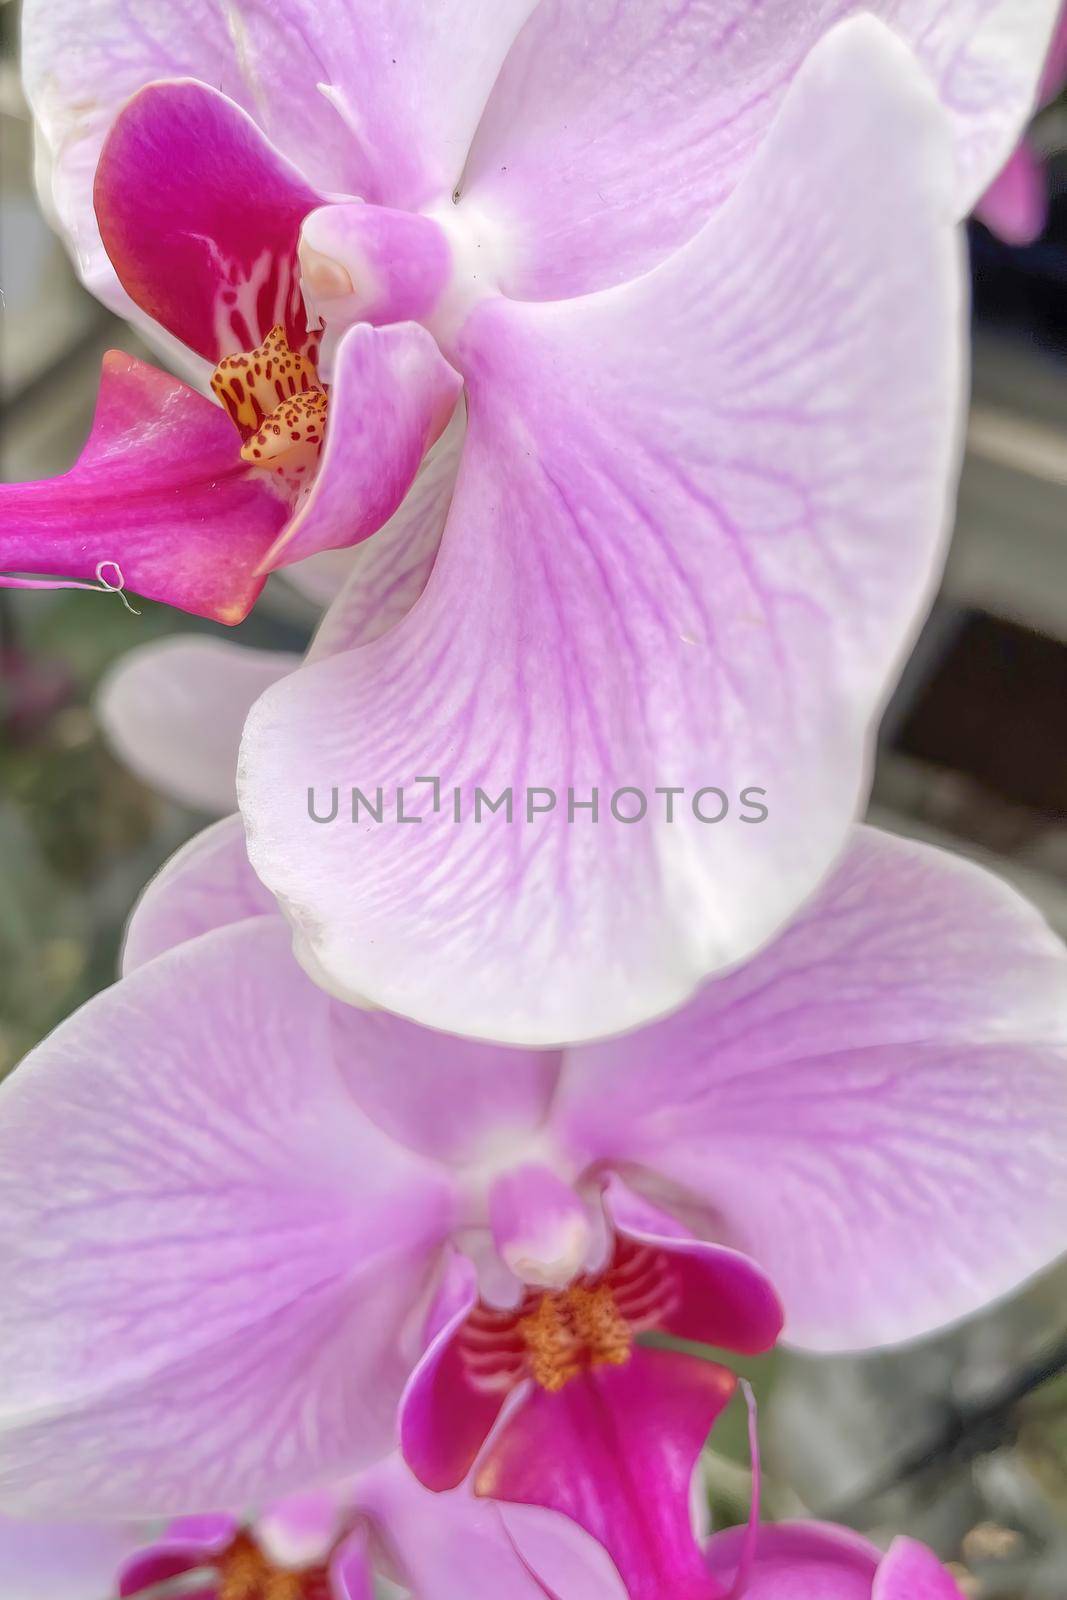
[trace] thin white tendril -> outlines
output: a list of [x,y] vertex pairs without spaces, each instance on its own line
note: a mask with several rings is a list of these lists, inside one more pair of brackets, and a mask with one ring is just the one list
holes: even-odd
[[[117,562],[110,560],[103,560],[95,567],[95,575],[102,592],[116,593],[129,613],[135,616],[140,616],[141,612],[132,606],[125,592],[125,581],[122,571]],[[109,570],[116,575],[113,581],[104,574]]]
[[741,1379],[740,1386],[748,1411],[748,1432],[752,1482],[749,1515],[734,1583],[725,1600],[741,1600],[747,1587],[755,1557],[760,1522],[762,1477],[758,1433],[758,1414],[756,1398],[750,1382]]

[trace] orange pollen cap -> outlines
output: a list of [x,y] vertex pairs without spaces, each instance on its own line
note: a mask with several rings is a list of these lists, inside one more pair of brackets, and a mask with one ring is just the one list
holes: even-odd
[[543,1294],[535,1311],[519,1320],[518,1328],[527,1350],[530,1373],[540,1386],[553,1394],[584,1372],[601,1365],[624,1366],[632,1354],[634,1339],[632,1328],[619,1309],[609,1284],[601,1283],[592,1287],[579,1284],[560,1292]]
[[312,477],[323,442],[328,399],[311,355],[290,350],[282,325],[276,325],[256,350],[230,355],[217,365],[210,385],[244,439],[240,455],[250,465],[266,468],[284,479],[291,488],[300,489]]

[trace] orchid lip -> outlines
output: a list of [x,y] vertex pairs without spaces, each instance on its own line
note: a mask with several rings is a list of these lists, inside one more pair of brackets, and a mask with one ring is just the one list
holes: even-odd
[[513,1311],[498,1310],[480,1302],[471,1313],[459,1337],[462,1360],[471,1386],[485,1393],[507,1392],[526,1377],[550,1393],[557,1393],[574,1379],[601,1366],[624,1366],[632,1356],[637,1335],[661,1327],[670,1317],[679,1296],[671,1261],[663,1252],[619,1239],[612,1264],[603,1272],[578,1276],[564,1289],[541,1291],[531,1288]]

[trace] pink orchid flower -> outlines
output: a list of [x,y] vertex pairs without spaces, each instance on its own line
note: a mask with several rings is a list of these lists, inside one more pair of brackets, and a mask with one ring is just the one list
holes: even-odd
[[[950,0],[932,22],[926,0],[670,3],[666,0],[500,0],[195,3],[177,39],[158,0],[98,0],[90,6],[30,0],[26,67],[54,203],[93,285],[193,352],[229,410],[124,357],[110,363],[91,444],[66,480],[7,489],[1,563],[13,570],[116,583],[230,620],[247,610],[267,569],[368,538],[399,504],[463,388],[468,425],[433,571],[418,602],[388,633],[311,665],[263,698],[247,742],[243,799],[257,868],[284,900],[309,969],[342,997],[367,997],[432,1025],[525,1044],[594,1037],[660,1014],[765,941],[827,872],[864,790],[868,729],[935,580],[957,458],[962,340],[960,260],[954,230],[1019,134],[1051,30],[1055,0]],[[586,803],[594,786],[769,788],[773,815],[762,829],[713,829],[692,818],[591,837],[556,814],[527,829],[436,826],[321,832],[304,817],[308,784],[408,782],[427,772],[464,791],[538,785]],[[633,913],[620,926],[617,883],[625,880]]]
[[511,1508],[507,1512],[462,1490],[438,1497],[423,1489],[395,1456],[341,1488],[293,1495],[250,1520],[223,1514],[185,1516],[150,1534],[145,1524],[31,1522],[0,1518],[0,1567],[6,1600],[129,1600],[186,1575],[204,1578],[201,1586],[175,1589],[186,1600],[373,1600],[376,1577],[390,1581],[409,1600],[619,1600],[627,1598],[607,1555],[573,1524],[555,1514]]
[[1017,1285],[1059,1254],[1067,1186],[1067,956],[1037,915],[988,874],[923,847],[862,831],[827,886],[773,945],[666,1021],[624,1038],[561,1052],[486,1047],[336,1001],[302,974],[273,901],[250,871],[234,817],[194,839],[149,888],[129,927],[122,980],[61,1026],[0,1089],[0,1196],[5,1212],[0,1310],[0,1502],[29,1512],[176,1513],[194,1503],[253,1504],[356,1469],[392,1447],[398,1414],[405,1456],[432,1489],[458,1485],[472,1468],[478,1493],[564,1512],[609,1551],[633,1599],[705,1595],[708,1578],[689,1520],[693,1465],[733,1383],[721,1366],[644,1342],[654,1332],[751,1352],[774,1342],[784,1306],[786,1337],[807,1350],[859,1348],[916,1336],[962,1316]]
[[[235,1591],[245,1600],[370,1600],[374,1574],[388,1578],[414,1600],[630,1600],[603,1553],[566,1519],[512,1507],[508,1512],[459,1492],[439,1497],[421,1490],[410,1474],[391,1462],[365,1476],[339,1509],[328,1495],[292,1497],[250,1526],[228,1516],[182,1517],[147,1547],[139,1530],[106,1524],[31,1523],[0,1519],[0,1569],[20,1600],[132,1600],[151,1586],[199,1570],[207,1580],[193,1600],[218,1600]],[[962,1600],[957,1583],[926,1548],[899,1538],[886,1554],[848,1530],[808,1522],[760,1528],[750,1552],[743,1529],[717,1535],[708,1543],[709,1600],[920,1600]]]
[[813,1523],[767,1525],[758,1531],[753,1561],[744,1561],[745,1530],[734,1529],[713,1538],[708,1545],[708,1564],[721,1585],[719,1592],[733,1600],[964,1600],[957,1582],[929,1550],[914,1541],[901,1538],[884,1554],[864,1539],[844,1529]]
[[[1044,162],[1025,137],[978,204],[976,215],[995,234],[1009,244],[1022,245],[1033,243],[1043,232],[1048,220],[1048,181]],[[1055,100],[1067,84],[1067,9],[1060,16],[1038,90],[1038,103],[1041,108]]]

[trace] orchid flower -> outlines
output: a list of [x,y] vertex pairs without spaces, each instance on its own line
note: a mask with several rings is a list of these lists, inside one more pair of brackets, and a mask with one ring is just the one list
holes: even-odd
[[[138,1547],[145,1534],[112,1525],[36,1523],[0,1519],[0,1569],[20,1600],[133,1600],[148,1588],[189,1572],[203,1572],[205,1582],[194,1600],[217,1600],[236,1592],[245,1600],[371,1600],[374,1573],[398,1583],[411,1600],[537,1600],[627,1600],[626,1591],[598,1548],[562,1517],[536,1518],[522,1508],[512,1508],[505,1522],[499,1509],[460,1492],[438,1497],[424,1491],[392,1461],[361,1479],[357,1491],[338,1506],[330,1495],[292,1497],[250,1525],[228,1516],[185,1517],[172,1524],[150,1545]],[[897,1539],[886,1556],[854,1533],[824,1525],[798,1522],[761,1528],[748,1561],[742,1529],[718,1534],[706,1546],[710,1600],[907,1600],[960,1600],[960,1589],[930,1551],[911,1540]]]
[[1010,1290],[1059,1254],[1067,1183],[1067,957],[1038,916],[995,878],[925,847],[862,831],[827,886],[773,945],[666,1021],[620,1039],[556,1053],[485,1046],[337,1002],[300,971],[272,898],[250,871],[235,817],[195,838],[148,889],[128,929],[123,978],[61,1026],[0,1089],[1,1269],[0,1502],[27,1512],[178,1513],[191,1503],[254,1504],[354,1470],[391,1448],[397,1418],[408,1464],[435,1491],[472,1479],[479,1495],[565,1512],[609,1551],[633,1599],[704,1595],[708,1579],[689,1518],[693,1462],[734,1384],[722,1366],[644,1342],[652,1332],[757,1352],[779,1333],[808,1350],[854,1349],[919,1336]]
[[64,1524],[0,1519],[0,1568],[7,1600],[129,1600],[190,1574],[203,1582],[175,1591],[194,1600],[373,1600],[378,1577],[398,1586],[393,1592],[413,1600],[609,1600],[627,1600],[606,1553],[564,1517],[514,1508],[504,1520],[501,1509],[462,1490],[438,1497],[421,1488],[395,1456],[339,1488],[295,1494],[251,1519],[222,1514],[184,1516],[149,1535],[144,1524]]
[[964,1600],[956,1580],[926,1547],[902,1537],[884,1554],[864,1539],[844,1529],[813,1523],[767,1525],[759,1530],[753,1562],[743,1565],[744,1530],[732,1529],[711,1539],[708,1548],[709,1567],[722,1586],[718,1592],[732,1600]]
[[[1025,137],[980,201],[975,214],[995,234],[1009,244],[1026,245],[1034,242],[1044,231],[1048,218],[1048,181],[1045,164]],[[1066,8],[1061,13],[1039,86],[1038,103],[1043,107],[1055,100],[1067,84],[1067,12]]]
[[[30,1],[26,18],[26,68],[53,205],[93,286],[193,353],[225,407],[123,357],[109,365],[91,444],[66,480],[5,490],[7,569],[116,584],[231,620],[245,613],[267,569],[368,538],[402,501],[429,443],[457,408],[468,426],[432,573],[419,602],[387,634],[313,663],[265,696],[248,732],[243,797],[257,869],[286,904],[306,966],[340,997],[367,998],[435,1026],[526,1045],[594,1037],[660,1014],[765,941],[826,874],[862,795],[869,726],[935,582],[957,458],[962,338],[960,258],[954,228],[1011,149],[1031,105],[1055,0],[950,0],[932,21],[925,0],[774,0],[626,0],[388,0],[195,1],[176,31],[159,0]],[[772,815],[763,829],[711,828],[694,818],[589,836],[557,813],[526,830],[451,824],[324,833],[305,822],[308,785],[406,783],[425,773],[462,792],[539,785],[588,805],[593,787],[768,789]],[[618,882],[626,881],[631,915],[618,918]]]

